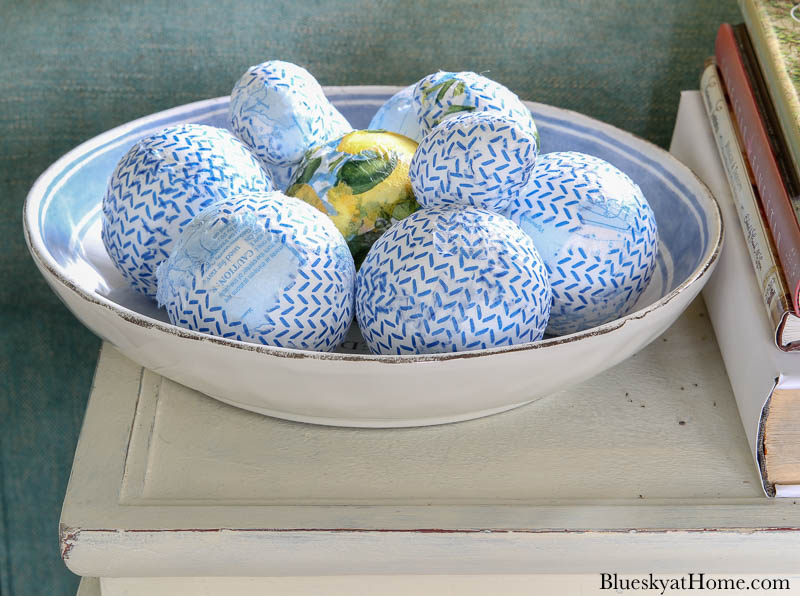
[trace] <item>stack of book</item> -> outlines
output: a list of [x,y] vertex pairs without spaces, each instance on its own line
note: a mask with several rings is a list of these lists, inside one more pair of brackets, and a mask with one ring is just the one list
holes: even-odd
[[704,174],[695,150],[679,137],[681,123],[679,115],[672,151],[700,174],[718,198],[726,227],[725,259],[704,294],[736,400],[767,492],[771,496],[798,496],[800,492],[800,5],[790,0],[738,0],[746,23],[736,25],[722,24],[718,30],[714,54],[702,72],[700,90],[712,134],[727,181],[727,188],[716,189]]

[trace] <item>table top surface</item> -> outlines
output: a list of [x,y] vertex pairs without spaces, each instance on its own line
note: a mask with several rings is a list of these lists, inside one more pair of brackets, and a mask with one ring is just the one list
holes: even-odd
[[[585,565],[597,565],[606,542],[638,554],[683,546],[684,557],[714,548],[740,553],[742,535],[761,534],[748,542],[753,551],[787,562],[800,544],[800,511],[794,501],[764,498],[702,299],[698,299],[663,336],[629,360],[586,382],[513,411],[468,422],[426,428],[373,430],[322,427],[273,419],[228,406],[141,368],[108,345],[103,348],[62,514],[62,553],[71,569],[85,575],[147,575],[157,568],[192,576],[211,563],[229,574],[259,573],[264,552],[294,553],[296,560],[348,544],[353,551],[336,564],[390,572],[398,570],[366,555],[376,545],[404,549],[417,566],[454,540],[477,548],[475,557],[498,554],[486,571],[514,566],[503,552],[527,548],[551,552],[540,564],[555,565],[559,552],[593,552]],[[333,562],[297,568],[297,572],[324,572]],[[197,554],[203,546],[217,549],[213,564]],[[722,558],[723,564],[736,566],[736,558]]]

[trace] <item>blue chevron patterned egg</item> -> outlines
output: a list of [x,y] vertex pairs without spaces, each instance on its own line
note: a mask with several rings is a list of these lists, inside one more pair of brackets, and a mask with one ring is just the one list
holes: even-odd
[[371,351],[377,354],[415,354],[465,351],[532,342],[541,338],[546,327],[551,301],[551,290],[544,264],[531,240],[518,226],[502,215],[485,210],[469,207],[438,207],[418,211],[393,225],[373,245],[356,277],[356,315],[362,333]]
[[527,183],[534,166],[537,153],[537,143],[530,130],[522,127],[515,121],[487,112],[461,114],[444,121],[423,138],[411,161],[409,173],[413,190],[418,202],[424,207],[451,205],[468,205],[502,212]]
[[442,121],[464,112],[488,112],[517,121],[523,128],[527,128],[536,139],[538,144],[539,138],[537,129],[530,111],[514,93],[504,86],[481,75],[471,72],[451,72],[439,71],[420,80],[415,86],[413,93],[413,99],[423,137]]
[[171,255],[158,269],[158,303],[167,309],[170,320],[174,325],[231,339],[280,347],[321,351],[332,351],[342,340],[352,321],[355,269],[347,244],[330,219],[312,206],[278,192],[242,195],[214,204],[193,220],[182,235]]
[[250,151],[237,139],[226,130],[204,125],[187,124],[171,126],[154,135],[138,140],[119,162],[110,179],[102,205],[102,240],[111,259],[123,276],[136,290],[155,298],[156,288],[155,269],[168,256],[175,239],[194,216],[215,201],[245,192],[272,190],[271,179]]
[[655,269],[658,242],[655,216],[640,189],[626,174],[602,159],[577,152],[554,152],[539,156],[529,184],[509,206],[507,213],[533,240],[547,266],[553,293],[553,303],[547,334],[564,335],[593,327],[617,318],[629,312],[648,284]]
[[423,136],[421,131],[413,98],[414,85],[410,85],[397,92],[378,109],[367,128],[371,130],[384,130],[397,133],[419,142]]
[[296,172],[296,168],[309,149],[339,137],[352,130],[349,123],[325,96],[322,87],[306,69],[288,62],[272,60],[249,68],[235,85],[231,93],[229,116],[232,130],[257,156],[273,175],[277,189],[286,190]]

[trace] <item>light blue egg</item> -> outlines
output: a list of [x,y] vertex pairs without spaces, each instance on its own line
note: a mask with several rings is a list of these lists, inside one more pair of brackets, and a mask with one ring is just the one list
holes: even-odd
[[269,165],[269,167],[265,167],[270,173],[275,189],[285,193],[291,184],[302,162],[288,166]]
[[291,63],[276,60],[272,60],[249,68],[235,85],[231,93],[229,118],[233,132],[247,145],[267,167],[279,166],[285,168],[298,164],[310,148],[341,136],[353,129],[347,121],[325,96],[322,87],[307,70]]
[[373,130],[385,130],[406,136],[418,142],[422,139],[422,133],[413,100],[413,92],[415,85],[409,85],[396,93],[379,108],[369,124],[368,129]]
[[527,183],[534,166],[537,153],[537,143],[530,130],[519,125],[516,121],[488,112],[460,114],[443,122],[424,137],[411,160],[409,175],[414,193],[419,204],[425,207],[452,205],[468,205],[502,212]]
[[395,224],[376,241],[358,272],[356,282],[356,315],[362,333],[371,351],[377,354],[415,354],[453,352],[523,344],[540,339],[546,327],[551,301],[551,291],[545,267],[532,241],[518,226],[502,215],[477,208],[440,207],[420,210]]
[[344,239],[329,218],[305,202],[274,192],[242,195],[214,204],[194,219],[181,236],[169,259],[158,268],[158,303],[166,307],[171,323],[182,327],[231,339],[280,347],[321,351],[332,351],[343,339],[352,320],[355,271],[354,263]]
[[423,137],[442,121],[465,112],[487,112],[515,120],[523,127],[529,129],[539,143],[539,137],[536,125],[530,111],[514,93],[504,86],[488,78],[473,72],[451,72],[439,71],[422,79],[415,85],[412,96]]
[[593,327],[623,316],[630,311],[647,286],[655,270],[658,240],[655,216],[640,189],[625,173],[600,158],[576,152],[555,152],[540,155],[528,185],[510,205],[506,214],[532,238],[547,266],[553,293],[553,304],[547,334],[564,335]]
[[111,177],[103,200],[102,239],[109,256],[123,276],[136,290],[155,298],[156,290],[155,270],[159,263],[168,257],[175,240],[190,220],[213,202],[244,192],[272,190],[271,178],[255,157],[242,143],[226,130],[205,125],[182,124],[171,126],[154,135],[139,140],[120,160]]

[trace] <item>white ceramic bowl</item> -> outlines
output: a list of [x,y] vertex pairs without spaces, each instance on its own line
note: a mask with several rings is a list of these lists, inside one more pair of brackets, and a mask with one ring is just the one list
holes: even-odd
[[[56,293],[85,325],[137,362],[165,376],[228,403],[272,416],[321,424],[369,427],[415,426],[465,420],[513,408],[582,381],[626,359],[662,333],[696,297],[713,269],[721,246],[722,228],[718,207],[707,189],[689,170],[663,150],[632,135],[582,115],[541,104],[529,103],[539,128],[544,151],[575,150],[600,156],[625,171],[641,186],[656,214],[660,239],[658,266],[652,282],[630,315],[576,334],[508,348],[424,356],[373,356],[366,353],[356,325],[338,353],[318,353],[240,343],[171,326],[164,311],[129,287],[108,259],[100,238],[101,203],[107,181],[118,160],[137,139],[176,122],[194,122],[227,127],[227,96],[182,106],[125,124],[84,143],[57,161],[38,179],[26,199],[24,220],[27,243],[37,266]],[[328,96],[356,128],[367,126],[376,109],[399,88],[389,87],[327,88]]]

